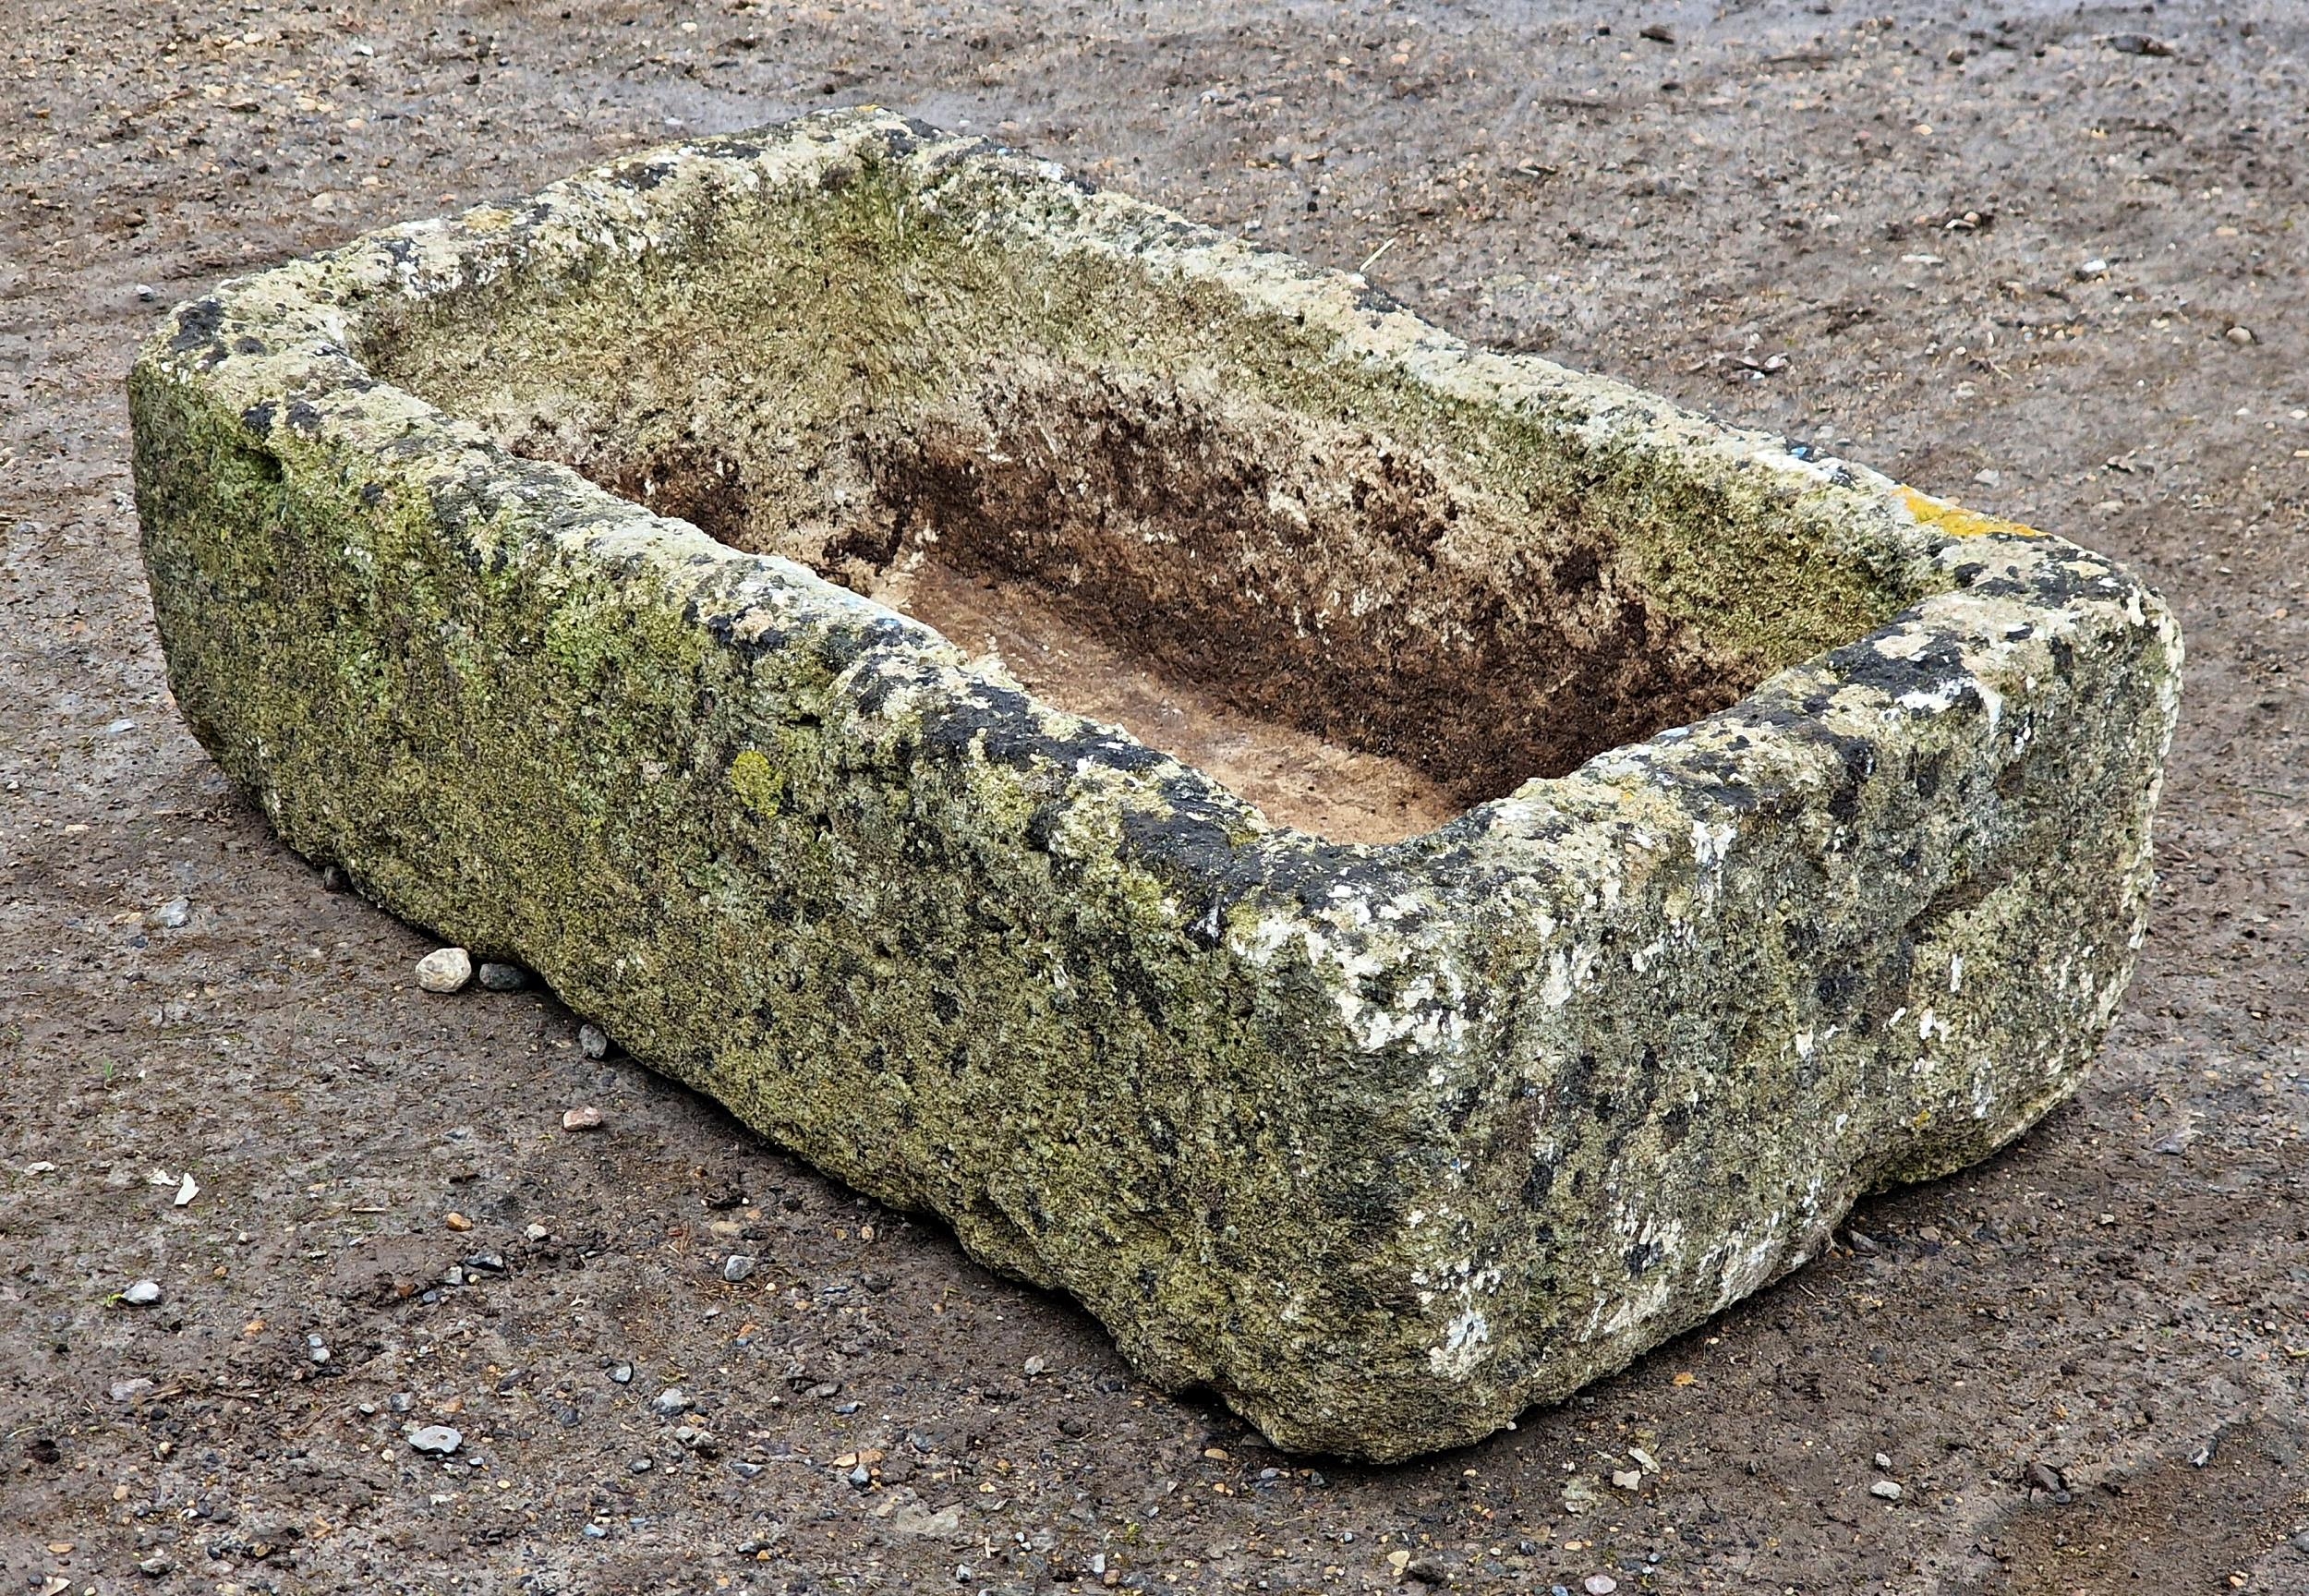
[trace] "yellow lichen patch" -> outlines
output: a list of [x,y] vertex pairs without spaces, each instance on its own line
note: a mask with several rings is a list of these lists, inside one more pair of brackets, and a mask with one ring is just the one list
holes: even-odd
[[1978,514],[1903,485],[1898,490],[1906,507],[1918,523],[1934,526],[1952,537],[1968,538],[1998,534],[2034,538],[2042,535],[2037,529],[2020,523]]
[[750,749],[740,753],[731,763],[731,782],[736,792],[756,814],[766,816],[778,813],[784,787],[783,778],[761,752]]

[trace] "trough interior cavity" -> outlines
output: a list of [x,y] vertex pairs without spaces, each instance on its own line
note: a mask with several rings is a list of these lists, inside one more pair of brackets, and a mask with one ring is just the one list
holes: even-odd
[[1279,822],[1342,841],[1380,842],[1428,830],[1462,808],[1731,703],[1772,670],[1866,633],[1916,596],[1804,527],[1748,521],[1660,466],[1585,457],[1574,429],[1438,396],[1329,351],[1327,341],[1212,284],[1186,284],[1110,253],[1050,248],[1003,209],[1034,210],[997,182],[925,204],[899,167],[863,159],[806,188],[715,200],[661,248],[370,307],[357,343],[376,373],[483,426],[516,453],[564,462],[606,487],[745,550],[780,553],[936,626],[968,655],[989,655],[1046,703],[1116,724],[1224,782]]

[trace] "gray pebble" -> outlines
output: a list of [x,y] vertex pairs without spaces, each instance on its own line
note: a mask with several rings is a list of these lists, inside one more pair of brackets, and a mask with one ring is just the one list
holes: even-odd
[[443,1425],[433,1425],[416,1429],[406,1439],[413,1449],[429,1455],[446,1457],[455,1453],[462,1445],[464,1437],[456,1429]]
[[652,1459],[643,1457],[633,1460],[629,1465],[629,1471],[637,1474],[645,1473],[650,1471],[654,1465]]
[[587,1058],[598,1060],[608,1058],[613,1046],[606,1032],[590,1022],[580,1025],[578,1035],[581,1050]]
[[608,1373],[614,1384],[630,1384],[634,1374],[634,1369],[632,1363],[621,1361],[611,1366]]
[[757,1266],[756,1258],[742,1254],[731,1254],[725,1260],[721,1272],[724,1280],[731,1283],[743,1282],[754,1275]]
[[1904,1494],[1903,1488],[1897,1483],[1890,1481],[1880,1481],[1870,1486],[1870,1495],[1888,1502],[1898,1502]]
[[394,1413],[407,1413],[414,1409],[414,1397],[412,1393],[394,1393],[388,1396],[388,1409]]
[[170,900],[152,910],[148,918],[153,926],[168,929],[182,928],[189,923],[191,907],[187,898],[180,896]]
[[157,1282],[148,1279],[141,1279],[131,1284],[120,1293],[120,1300],[129,1306],[149,1306],[158,1304],[163,1299],[163,1289]]
[[475,970],[475,979],[482,988],[499,992],[511,992],[522,990],[530,985],[530,973],[521,966],[499,961],[483,961]]
[[679,1386],[669,1386],[649,1400],[648,1406],[651,1411],[664,1417],[671,1417],[689,1410],[693,1403],[686,1392]]
[[147,1378],[136,1377],[113,1384],[108,1391],[112,1400],[123,1403],[132,1402],[153,1392],[157,1388],[154,1382]]
[[139,1562],[136,1566],[139,1573],[149,1578],[163,1578],[172,1571],[173,1566],[169,1558],[162,1554],[154,1554]]

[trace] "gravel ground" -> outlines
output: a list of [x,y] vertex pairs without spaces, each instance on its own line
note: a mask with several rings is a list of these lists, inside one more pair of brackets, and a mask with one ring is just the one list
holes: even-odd
[[[0,0],[0,1591],[769,1591],[1413,1589],[2030,1594],[2309,1590],[2303,935],[2309,306],[2309,18],[2296,1],[2129,6],[1757,0],[1716,6],[949,5],[268,4]],[[1452,330],[1644,383],[1729,418],[1818,441],[1972,504],[2079,536],[2143,569],[2178,605],[2193,660],[2158,852],[2165,885],[2137,982],[2093,1082],[2021,1145],[1963,1177],[1866,1203],[1831,1256],[1572,1402],[1474,1449],[1384,1470],[1276,1456],[1208,1402],[1148,1391],[1071,1305],[985,1275],[937,1227],[863,1203],[630,1062],[585,1058],[574,1017],[543,993],[420,993],[416,934],[324,883],[228,791],[172,712],[137,560],[121,376],[159,310],[226,273],[337,242],[366,225],[518,194],[616,151],[869,99],[1058,157],[1085,175],[1372,279]],[[411,1446],[416,1425],[461,1431],[453,1457]]]

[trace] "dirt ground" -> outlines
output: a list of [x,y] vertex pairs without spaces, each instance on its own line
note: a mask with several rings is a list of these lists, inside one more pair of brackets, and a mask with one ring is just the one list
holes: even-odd
[[[996,1591],[1079,1589],[1579,1590],[1960,1593],[2309,1591],[2309,1151],[2303,1055],[2309,514],[2309,13],[2294,0],[2121,6],[1897,0],[1656,5],[980,4],[280,3],[0,0],[0,1591]],[[1147,1391],[1078,1310],[977,1269],[939,1227],[867,1205],[628,1061],[588,1062],[550,996],[418,993],[418,936],[320,880],[233,796],[172,712],[137,558],[122,382],[135,343],[170,301],[372,224],[518,194],[613,151],[869,100],[1056,156],[1087,175],[1371,278],[1451,330],[1641,383],[2107,549],[2148,574],[2179,608],[2193,656],[2158,847],[2164,885],[2137,981],[2092,1082],[2021,1144],[1968,1175],[1865,1203],[1833,1254],[1574,1401],[1470,1450],[1383,1470],[1276,1456],[1209,1402]],[[465,1444],[445,1461],[405,1443],[407,1423],[454,1424]],[[761,1273],[732,1286],[717,1272],[731,1237],[757,1244]],[[564,1135],[562,1111],[588,1102],[606,1129]]]

